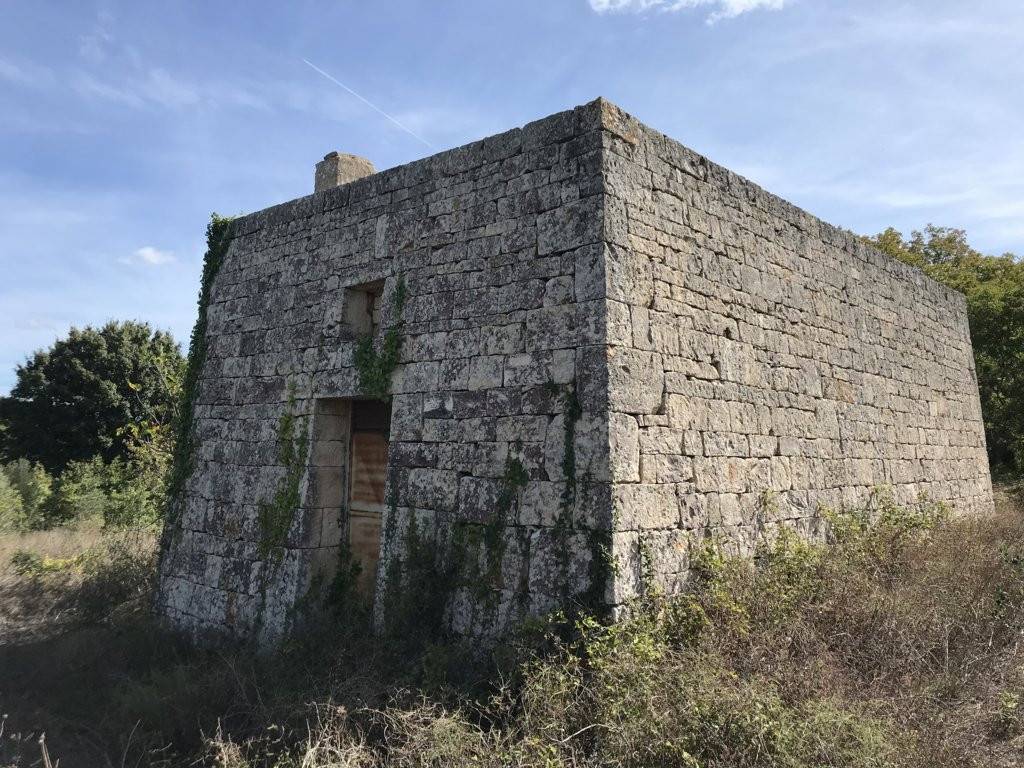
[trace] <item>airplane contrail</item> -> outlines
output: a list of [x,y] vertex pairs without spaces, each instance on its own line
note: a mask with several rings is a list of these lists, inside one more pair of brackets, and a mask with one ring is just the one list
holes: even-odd
[[357,98],[387,119],[402,130],[409,134],[428,147],[433,148],[432,144],[367,99],[303,57],[302,61],[314,70],[349,93]]

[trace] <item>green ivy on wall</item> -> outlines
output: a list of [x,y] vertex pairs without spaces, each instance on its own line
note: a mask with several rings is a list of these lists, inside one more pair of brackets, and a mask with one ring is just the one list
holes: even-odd
[[507,544],[505,536],[507,525],[518,507],[519,495],[528,482],[528,475],[524,466],[519,458],[510,455],[506,460],[504,472],[500,483],[498,495],[493,512],[483,528],[483,539],[485,563],[485,569],[478,583],[486,607],[493,612],[497,607],[498,590],[502,581],[502,566]]
[[279,482],[271,501],[260,503],[258,519],[261,534],[258,549],[260,556],[269,559],[274,563],[279,563],[282,557],[288,534],[301,501],[301,481],[305,471],[309,449],[308,418],[296,416],[296,401],[294,387],[289,386],[287,405],[279,420],[278,429],[278,458],[286,472]]
[[167,514],[168,522],[174,522],[181,509],[180,498],[185,482],[192,471],[196,447],[194,430],[195,400],[199,380],[207,355],[207,315],[213,282],[220,269],[233,236],[233,217],[223,217],[213,213],[206,231],[207,249],[205,254],[198,305],[198,316],[191,336],[179,410],[175,424],[176,439],[167,492],[168,505]]
[[570,565],[572,557],[571,546],[571,534],[573,527],[573,514],[575,509],[577,494],[577,465],[575,447],[576,426],[582,415],[582,409],[576,391],[575,381],[563,393],[564,420],[562,472],[564,480],[564,485],[558,514],[555,521],[554,532],[557,544],[556,555],[558,563],[563,605],[568,603],[570,596]]
[[359,388],[362,394],[380,400],[386,400],[390,395],[391,377],[399,362],[402,340],[403,321],[402,317],[407,295],[405,280],[400,278],[393,293],[392,300],[394,323],[385,333],[378,347],[374,342],[373,334],[364,336],[358,340],[354,355],[354,362],[359,378]]

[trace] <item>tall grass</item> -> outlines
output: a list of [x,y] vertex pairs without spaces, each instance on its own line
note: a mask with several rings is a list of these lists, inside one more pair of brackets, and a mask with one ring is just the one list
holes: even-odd
[[1006,766],[1024,763],[1024,671],[1020,649],[1024,618],[1024,513],[1004,498],[995,516],[983,519],[950,518],[933,505],[899,508],[882,498],[868,511],[832,515],[830,544],[817,546],[783,533],[763,545],[754,561],[729,559],[712,540],[694,543],[692,591],[673,598],[652,593],[615,626],[586,618],[568,628],[556,618],[530,626],[484,661],[455,641],[400,655],[343,619],[328,617],[273,656],[259,657],[245,648],[200,650],[164,634],[136,610],[100,616],[99,624],[5,651],[0,658],[0,700],[8,708],[5,764],[31,765],[40,758],[34,739],[45,728],[50,755],[69,765],[139,765],[298,766],[678,766],[688,768]]

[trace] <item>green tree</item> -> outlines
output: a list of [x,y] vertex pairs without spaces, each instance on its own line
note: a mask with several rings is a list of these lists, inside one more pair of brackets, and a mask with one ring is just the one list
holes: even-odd
[[1018,473],[1024,472],[1024,262],[1009,253],[990,257],[969,246],[964,230],[928,225],[924,231],[913,231],[908,241],[892,227],[867,240],[889,255],[920,268],[928,275],[966,296],[990,462],[996,471]]
[[130,429],[131,441],[127,460],[118,459],[108,464],[106,485],[107,497],[103,513],[104,527],[119,527],[157,524],[163,514],[173,443],[173,429],[171,425],[140,425]]
[[154,331],[146,322],[110,322],[100,328],[72,329],[66,338],[58,340],[50,349],[38,351],[24,364],[17,368],[15,385],[8,397],[0,398],[0,420],[5,428],[0,434],[0,454],[9,461],[21,458],[40,463],[51,473],[59,473],[71,462],[89,461],[95,456],[107,461],[127,456],[131,442],[130,426],[142,424],[171,424],[177,406],[185,362],[178,346],[168,332]]
[[42,520],[46,503],[52,492],[52,478],[41,465],[32,463],[24,459],[20,459],[3,467],[2,472],[20,496],[22,504],[25,528],[43,528]]
[[13,486],[5,473],[0,471],[0,531],[15,530],[23,530],[26,526],[23,503],[21,496]]
[[41,517],[34,527],[39,528],[49,528],[63,525],[100,527],[103,522],[109,495],[109,479],[112,473],[111,466],[116,467],[115,471],[120,472],[120,460],[116,459],[108,466],[98,456],[88,461],[71,461],[57,478],[53,491],[43,508]]

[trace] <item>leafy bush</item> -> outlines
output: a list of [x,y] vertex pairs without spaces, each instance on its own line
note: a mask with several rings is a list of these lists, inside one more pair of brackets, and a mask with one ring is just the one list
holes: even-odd
[[98,527],[102,525],[107,498],[108,476],[108,466],[98,457],[89,461],[72,462],[58,475],[52,492],[45,505],[36,527],[41,528],[50,528],[63,525],[90,526]]
[[0,531],[21,530],[26,527],[26,518],[22,496],[12,484],[4,471],[0,471]]
[[132,427],[127,459],[118,458],[106,463],[98,456],[88,461],[72,462],[54,479],[40,465],[21,460],[6,465],[0,475],[17,489],[17,498],[5,496],[0,484],[0,521],[10,519],[5,529],[40,530],[60,526],[93,527],[129,527],[158,524],[162,515],[170,453],[168,443],[169,427]]
[[21,500],[22,516],[17,529],[22,530],[36,529],[43,527],[43,517],[46,504],[52,492],[52,478],[41,465],[32,463],[23,458],[1,467],[0,471],[17,491]]
[[104,508],[103,520],[105,527],[157,526],[161,520],[164,512],[172,453],[172,428],[168,425],[143,424],[131,427],[126,459],[113,461],[108,465],[107,502]]

